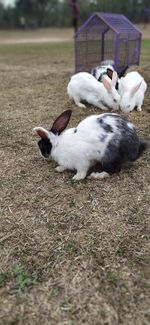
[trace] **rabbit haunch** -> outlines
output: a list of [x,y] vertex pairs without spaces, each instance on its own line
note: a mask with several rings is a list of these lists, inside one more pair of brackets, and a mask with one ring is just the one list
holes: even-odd
[[99,115],[93,115],[86,118],[79,123],[77,127],[68,129],[64,131],[69,121],[71,114],[71,110],[67,110],[60,115],[54,122],[52,127],[49,131],[41,127],[34,128],[34,132],[42,138],[38,142],[40,152],[45,159],[53,158],[58,164],[56,171],[61,172],[67,169],[72,170],[76,170],[77,172],[73,178],[75,180],[85,179],[89,169],[97,163],[101,163],[103,173],[91,174],[92,177],[103,177],[112,172],[120,171],[123,162],[128,160],[133,161],[137,159],[147,147],[147,142],[138,138],[136,131],[132,123],[129,122],[118,115],[113,113],[107,113]]
[[86,72],[80,72],[72,76],[70,81],[68,84],[67,88],[67,92],[70,98],[72,98],[75,102],[77,106],[85,108],[86,106],[81,102],[84,101],[97,107],[104,110],[108,110],[108,107],[114,110],[119,110],[120,96],[115,88],[116,83],[118,78],[117,73],[115,70],[113,73],[112,80],[107,76],[103,76],[102,79],[102,83],[98,82],[92,75]]

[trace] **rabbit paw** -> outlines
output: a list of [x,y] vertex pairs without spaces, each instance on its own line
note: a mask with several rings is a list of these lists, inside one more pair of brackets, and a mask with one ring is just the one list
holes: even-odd
[[99,104],[99,108],[105,111],[108,111],[108,107],[105,106],[101,104],[100,106]]
[[141,111],[142,110],[140,105],[138,108],[137,106],[137,111]]
[[78,107],[82,108],[86,108],[86,106],[84,104],[80,103],[76,103]]
[[55,170],[55,171],[60,172],[62,172],[66,169],[62,166],[60,165],[56,167]]
[[94,178],[102,179],[108,177],[109,177],[109,173],[108,173],[104,171],[102,172],[98,173],[100,172],[94,172],[90,174],[88,178],[91,178],[89,179]]
[[81,180],[85,178],[86,176],[86,172],[82,171],[83,172],[78,172],[74,175],[73,180]]

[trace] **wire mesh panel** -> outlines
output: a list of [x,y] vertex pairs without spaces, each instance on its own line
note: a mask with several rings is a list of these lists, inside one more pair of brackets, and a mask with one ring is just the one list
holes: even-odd
[[133,64],[131,65],[137,64],[139,63],[140,49],[141,37],[140,39],[139,34],[135,33],[130,33],[130,37],[128,38],[127,47],[127,57],[128,65],[129,65]]
[[118,61],[116,69],[119,71],[123,70],[124,68],[125,67],[133,65],[138,65],[139,63],[140,57],[140,53],[141,39],[140,34],[132,32],[127,32],[129,33],[121,33],[120,35],[120,39],[118,51]]
[[107,25],[104,23],[100,21],[99,17],[96,16],[89,22],[75,38],[76,46],[76,72],[82,71],[86,71],[90,72],[93,67],[94,66],[100,64],[100,63],[102,56],[102,52],[101,54],[103,44],[102,43],[102,35],[107,29]]
[[103,56],[103,60],[112,60],[114,61],[115,60],[115,56],[116,40],[116,36],[115,32],[110,29],[108,29],[104,35],[104,47]]

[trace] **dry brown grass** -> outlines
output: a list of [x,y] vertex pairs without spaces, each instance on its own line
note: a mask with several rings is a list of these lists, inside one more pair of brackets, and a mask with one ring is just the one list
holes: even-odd
[[[76,183],[72,181],[72,172],[67,172],[58,175],[54,170],[55,162],[47,163],[43,161],[38,152],[36,145],[36,139],[32,133],[32,128],[38,125],[49,127],[55,117],[65,109],[73,108],[73,115],[70,125],[75,125],[83,118],[90,114],[100,112],[90,106],[85,110],[79,110],[68,98],[66,94],[66,87],[70,76],[73,72],[73,52],[71,46],[62,44],[53,46],[44,45],[32,47],[10,47],[0,48],[1,119],[1,194],[0,245],[1,249],[0,278],[0,324],[5,325],[57,325],[91,325],[149,325],[148,271],[149,259],[148,234],[149,202],[149,177],[148,152],[131,167],[123,170],[118,174],[102,181],[97,180],[86,180]],[[129,118],[135,123],[141,136],[149,136],[149,93],[147,93],[142,113],[133,112]],[[148,84],[150,81],[147,70],[143,68]]]

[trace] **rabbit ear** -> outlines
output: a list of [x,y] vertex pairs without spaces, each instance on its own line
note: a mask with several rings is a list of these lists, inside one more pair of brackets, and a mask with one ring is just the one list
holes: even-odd
[[137,92],[140,87],[143,80],[142,81],[133,87],[131,91],[131,97],[133,97],[136,92]]
[[108,81],[106,77],[103,76],[102,78],[102,82],[104,86],[108,93],[112,92],[111,91],[111,85],[109,81]]
[[115,87],[118,79],[118,75],[116,71],[113,71],[112,78],[112,82],[111,82],[113,87]]
[[107,68],[107,74],[110,79],[112,79],[113,73],[113,71],[109,68]]
[[126,71],[127,71],[128,67],[127,65],[119,74],[119,78],[123,77],[124,76]]
[[49,134],[47,130],[41,127],[36,127],[33,129],[33,133],[34,132],[40,137],[42,137],[40,138],[47,140],[45,139],[49,140]]
[[72,110],[67,110],[63,112],[54,122],[50,131],[54,133],[56,133],[60,134],[67,126],[69,122],[72,112]]

